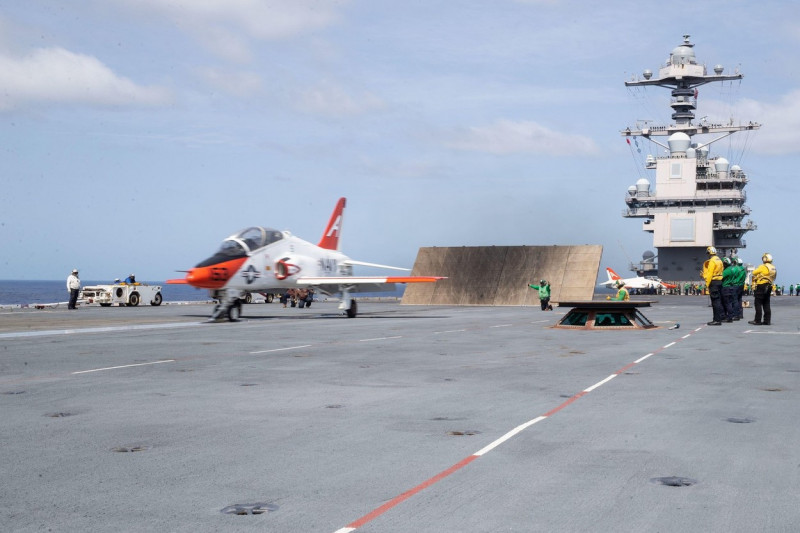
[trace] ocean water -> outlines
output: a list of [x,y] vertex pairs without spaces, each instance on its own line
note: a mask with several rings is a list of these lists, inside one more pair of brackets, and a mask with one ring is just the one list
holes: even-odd
[[[0,305],[26,305],[55,303],[68,301],[69,294],[66,288],[66,279],[64,280],[0,280]],[[162,297],[165,302],[182,301],[205,301],[209,299],[207,290],[197,289],[188,285],[167,285],[162,282],[143,282],[152,285],[162,285]],[[87,286],[110,283],[107,281],[91,281],[81,280],[83,286]]]

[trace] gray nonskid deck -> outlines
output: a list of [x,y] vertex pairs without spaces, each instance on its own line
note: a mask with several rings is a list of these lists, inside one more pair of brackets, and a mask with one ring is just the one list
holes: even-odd
[[[741,322],[708,328],[711,311],[703,297],[662,297],[645,312],[659,329],[634,331],[569,331],[550,328],[562,314],[533,307],[424,307],[362,302],[358,319],[341,318],[334,302],[302,310],[266,304],[245,306],[244,320],[237,323],[204,323],[211,306],[23,311],[0,315],[0,405],[3,411],[0,454],[5,473],[0,489],[0,515],[7,530],[126,531],[335,531],[354,526],[359,531],[711,531],[796,530],[800,522],[794,499],[798,488],[795,414],[799,385],[800,298],[773,297],[773,326],[766,328]],[[243,514],[228,513],[238,503]]]

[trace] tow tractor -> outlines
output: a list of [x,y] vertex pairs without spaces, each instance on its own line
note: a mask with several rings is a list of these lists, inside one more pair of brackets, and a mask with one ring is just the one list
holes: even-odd
[[123,284],[105,285],[87,286],[82,289],[79,298],[87,303],[97,303],[101,306],[106,307],[116,304],[123,306],[138,306],[142,301],[148,302],[153,306],[159,306],[162,302],[161,286],[155,285],[149,285],[138,283],[129,284],[121,283]]

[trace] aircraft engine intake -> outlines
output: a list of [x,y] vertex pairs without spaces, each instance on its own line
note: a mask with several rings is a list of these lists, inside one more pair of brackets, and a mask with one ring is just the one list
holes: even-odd
[[295,264],[297,261],[290,257],[284,257],[276,262],[275,267],[275,277],[279,280],[284,280],[300,272],[301,268]]

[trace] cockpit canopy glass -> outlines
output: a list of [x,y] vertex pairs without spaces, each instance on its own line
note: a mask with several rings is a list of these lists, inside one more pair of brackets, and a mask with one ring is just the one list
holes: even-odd
[[211,257],[196,266],[202,267],[220,263],[247,256],[255,250],[281,240],[283,236],[282,232],[268,228],[258,227],[250,227],[225,239],[216,253]]
[[229,238],[230,239],[237,239],[241,241],[252,251],[282,239],[284,235],[279,231],[261,227],[250,227]]

